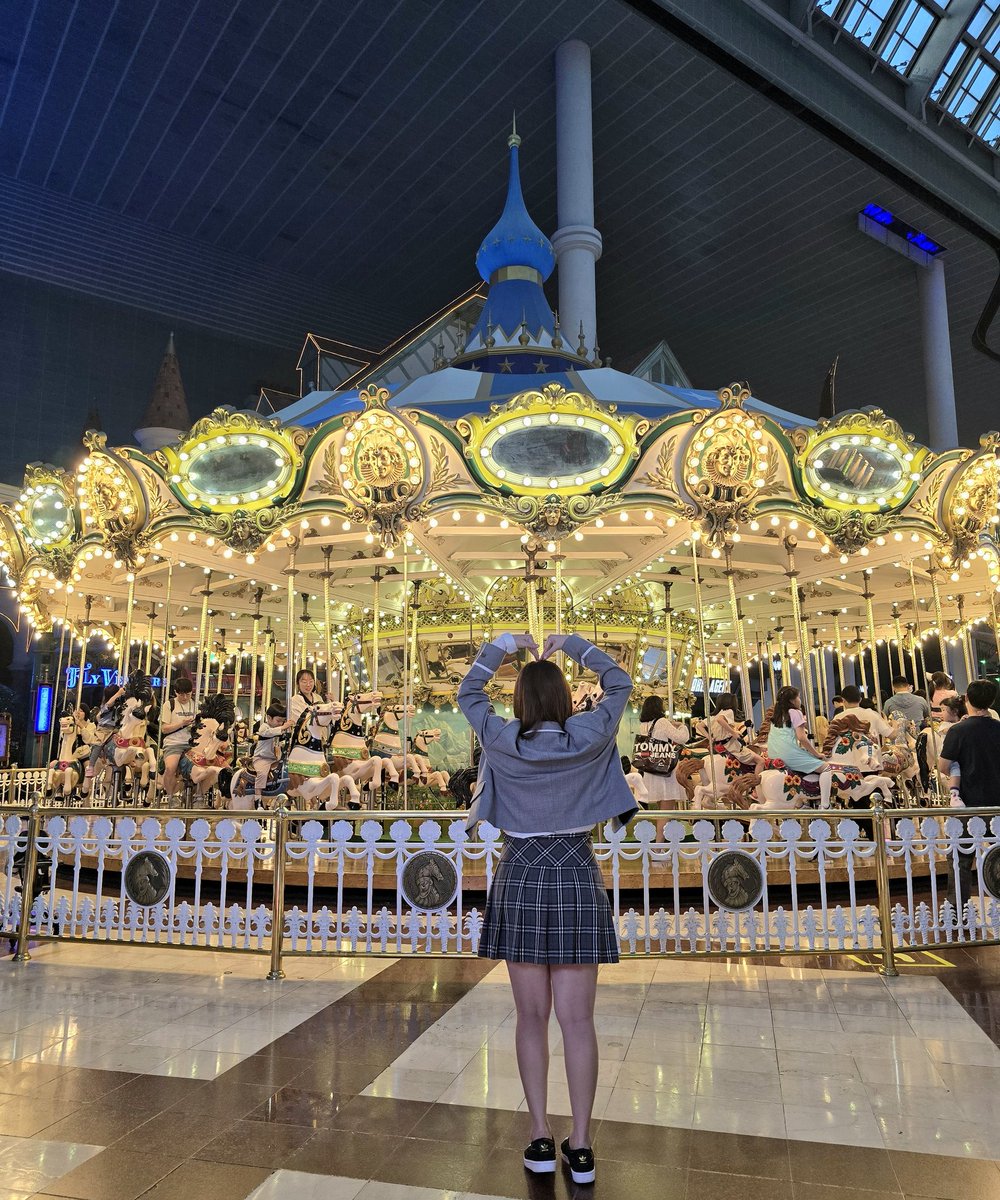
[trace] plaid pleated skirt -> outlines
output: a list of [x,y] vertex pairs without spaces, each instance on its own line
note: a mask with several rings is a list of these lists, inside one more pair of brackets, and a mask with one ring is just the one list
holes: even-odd
[[612,909],[588,833],[507,839],[487,898],[478,953],[483,958],[544,964],[615,963],[620,959]]

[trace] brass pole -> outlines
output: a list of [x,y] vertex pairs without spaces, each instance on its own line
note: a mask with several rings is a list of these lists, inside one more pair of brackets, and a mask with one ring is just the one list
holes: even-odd
[[270,621],[265,631],[265,642],[262,687],[262,707],[265,711],[270,704],[273,691],[273,683],[276,647],[276,635],[270,627]]
[[226,660],[227,645],[226,638],[226,629],[222,628],[219,630],[220,638],[220,644],[217,677],[216,690],[220,695],[223,690],[223,677]]
[[[376,567],[373,578],[373,614],[372,637],[372,658],[373,666],[371,675],[372,681],[372,691],[377,692],[379,685],[380,623],[380,588],[382,573],[380,568]],[[362,640],[363,638],[363,621],[362,623]],[[362,659],[363,657],[363,640],[362,642]],[[404,627],[404,641],[406,631]]]
[[813,636],[812,651],[814,655],[815,667],[815,677],[816,681],[819,707],[821,712],[825,715],[829,712],[829,702],[827,694],[827,686],[825,674],[825,651],[818,637],[818,628],[812,630]]
[[[905,676],[906,670],[904,655],[904,643],[901,629],[900,616],[900,611],[897,603],[893,602],[892,609],[892,616],[897,648],[898,673]],[[916,678],[914,678],[914,686],[916,686]]]
[[761,724],[763,724],[765,708],[765,679],[763,657],[763,650],[761,640],[756,640],[757,652],[757,661],[761,714]]
[[918,685],[917,650],[917,644],[915,632],[915,625],[911,623],[907,623],[908,647],[915,689]]
[[912,609],[913,607],[914,629],[917,640],[917,652],[926,682],[927,671],[923,647],[922,633],[920,627],[919,608],[916,592],[913,565],[912,561],[908,564]]
[[283,795],[278,798],[275,816],[275,830],[274,855],[272,875],[272,894],[271,947],[270,968],[266,978],[275,981],[286,977],[282,967],[282,949],[284,929],[285,871],[287,825],[287,797]]
[[728,582],[729,597],[736,636],[736,645],[744,715],[747,720],[753,721],[753,706],[748,664],[748,657],[744,634],[742,613],[735,586],[735,572],[732,561],[732,546],[727,542],[725,546],[725,557],[726,567],[724,573]]
[[[60,713],[59,697],[60,681],[63,688],[63,707],[65,707],[67,690],[66,680],[63,676],[63,662],[66,646],[68,603],[68,597],[61,627],[57,665],[54,678],[53,693],[54,702],[53,704],[54,714]],[[59,726],[58,719],[51,719],[50,724],[50,731],[47,757],[45,761],[45,766],[53,759],[55,739]]]
[[667,693],[667,715],[673,718],[674,702],[674,688],[672,659],[673,655],[672,640],[672,612],[671,597],[672,581],[661,581],[664,589],[664,605],[665,627]]
[[871,590],[871,574],[867,571],[862,571],[864,588],[862,595],[865,601],[868,632],[871,657],[871,669],[875,701],[877,709],[881,712],[882,704],[878,665],[878,652],[873,605],[874,594]]
[[286,711],[290,710],[290,703],[295,691],[294,679],[296,668],[294,659],[296,630],[295,602],[296,555],[297,539],[291,539],[289,565],[285,572],[287,578],[286,641]]
[[132,614],[135,603],[135,585],[134,572],[130,572],[127,593],[125,621],[122,638],[122,657],[119,661],[123,682],[128,680],[131,655]]
[[708,757],[710,778],[713,797],[713,802],[718,803],[718,790],[711,734],[711,705],[709,689],[709,667],[702,602],[698,552],[699,531],[693,528],[691,539],[695,605],[699,636],[702,665],[702,678],[705,718],[709,733],[709,752]]
[[813,685],[809,649],[808,635],[802,615],[798,589],[798,574],[793,553],[798,541],[793,536],[787,536],[784,541],[788,562],[788,567],[785,573],[789,580],[792,602],[793,621],[799,644],[800,671],[806,694],[805,715],[809,732],[814,734],[816,702]]
[[407,660],[407,648],[410,611],[410,599],[408,581],[408,555],[407,548],[404,543],[403,550],[403,622],[402,629],[403,679],[402,714],[399,724],[403,760],[402,783],[402,798],[404,811],[408,806],[408,743],[407,739],[408,723],[406,706],[408,702],[408,691],[407,686],[409,675]]
[[206,649],[207,630],[209,610],[209,603],[211,595],[211,582],[212,570],[205,568],[205,586],[201,593],[203,598],[201,610],[198,641],[195,689],[195,705],[196,709],[200,707],[203,685],[207,682],[205,676],[207,672]]
[[21,907],[17,938],[17,949],[13,957],[13,962],[28,962],[31,956],[29,950],[31,912],[34,900],[34,888],[38,851],[37,844],[41,829],[41,817],[37,793],[32,802],[28,816],[27,839],[22,870]]
[[838,691],[845,685],[845,674],[843,645],[838,613],[834,612],[835,647],[834,676],[834,685]]
[[145,658],[144,663],[144,671],[147,676],[151,675],[153,640],[153,630],[156,611],[154,606],[147,615],[148,621]]
[[327,699],[331,701],[335,699],[332,692],[332,670],[333,662],[332,645],[330,585],[332,573],[330,567],[332,551],[332,546],[327,546],[323,548],[324,560],[324,570],[322,574],[323,585],[324,629],[324,648],[326,679],[326,690]]
[[956,596],[959,620],[958,635],[961,644],[966,672],[967,682],[972,682],[975,677],[969,630],[966,626],[965,615],[965,604],[963,595]]
[[895,977],[899,974],[895,966],[891,914],[891,899],[890,894],[887,850],[885,842],[885,819],[884,798],[880,792],[876,792],[873,821],[876,856],[876,873],[882,956],[882,964],[879,969],[881,974],[887,977]]
[[951,667],[947,647],[947,642],[945,637],[944,620],[939,587],[937,579],[938,569],[933,559],[929,559],[928,572],[931,584],[934,608],[937,625],[940,656],[943,670],[953,678],[954,673]]
[[242,665],[244,647],[244,643],[240,641],[235,656],[234,667],[233,701],[234,709],[238,708],[238,703],[240,692]]
[[868,688],[867,671],[866,673],[864,658],[864,644],[861,635],[861,628],[859,624],[855,629],[856,638],[855,642],[855,646],[857,653],[857,660],[863,689],[867,692]]
[[771,705],[773,706],[776,701],[777,690],[774,663],[774,650],[771,632],[769,633],[766,640],[767,663],[771,695]]
[[[174,643],[173,627],[168,627],[165,636],[163,662],[163,672],[160,695],[161,707],[169,700],[172,675]],[[157,750],[157,759],[162,747],[162,727],[158,725]]]
[[261,603],[264,592],[263,586],[258,586],[254,594],[255,607],[253,615],[252,635],[249,719],[252,728],[256,722],[257,708],[257,693],[258,661],[260,646],[260,635]]

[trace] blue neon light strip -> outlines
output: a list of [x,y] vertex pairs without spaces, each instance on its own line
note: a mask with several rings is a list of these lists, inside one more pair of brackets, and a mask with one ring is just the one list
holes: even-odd
[[38,687],[35,710],[34,731],[38,736],[50,732],[52,719],[53,693],[54,690],[52,684],[43,684]]
[[869,203],[863,208],[862,213],[867,218],[885,227],[898,236],[915,245],[929,255],[935,255],[941,253],[945,248],[922,232],[904,222],[888,210],[874,203]]

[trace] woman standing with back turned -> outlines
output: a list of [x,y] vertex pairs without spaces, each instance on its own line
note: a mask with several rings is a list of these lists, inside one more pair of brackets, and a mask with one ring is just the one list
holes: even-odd
[[[593,853],[591,834],[594,824],[607,819],[626,821],[637,809],[623,774],[615,735],[632,687],[630,678],[607,654],[577,635],[550,635],[538,661],[526,663],[518,674],[514,695],[514,720],[497,716],[483,688],[508,655],[524,649],[539,657],[532,635],[504,633],[483,647],[458,690],[458,702],[482,745],[477,792],[467,823],[485,820],[503,830],[506,842],[486,903],[479,955],[507,962],[517,1012],[516,1047],[518,1067],[531,1119],[531,1142],[524,1152],[524,1167],[535,1173],[555,1172],[556,1151],[547,1116],[548,1026],[553,1005],[562,1032],[573,1125],[560,1150],[576,1184],[594,1182],[595,1168],[589,1128],[598,1074],[598,1051],[594,1020],[598,963],[618,961],[617,935],[605,886]],[[604,698],[591,711],[573,714],[571,693],[562,670],[548,659],[558,651],[598,674]]]

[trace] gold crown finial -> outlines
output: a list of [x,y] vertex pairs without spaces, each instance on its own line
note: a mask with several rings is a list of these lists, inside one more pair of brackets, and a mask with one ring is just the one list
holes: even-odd
[[515,109],[512,119],[512,131],[508,139],[508,147],[511,148],[519,147],[521,144],[521,139],[516,130],[516,111]]

